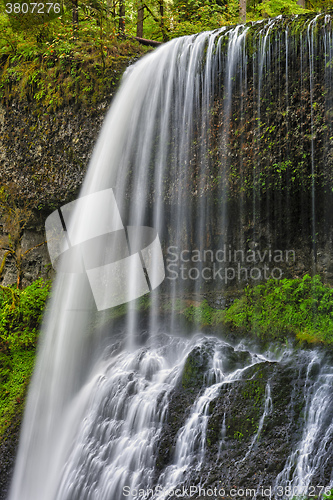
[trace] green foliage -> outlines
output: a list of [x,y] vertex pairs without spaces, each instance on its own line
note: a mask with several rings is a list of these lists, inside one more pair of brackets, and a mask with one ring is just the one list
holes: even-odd
[[[8,105],[17,95],[22,99],[34,100],[44,105],[51,111],[68,103],[92,105],[116,87],[123,72],[131,60],[140,56],[150,49],[130,39],[136,35],[139,6],[143,4],[138,0],[124,0],[125,10],[125,29],[124,34],[119,35],[119,2],[99,0],[81,0],[78,4],[78,24],[72,23],[72,2],[67,1],[59,3],[60,13],[46,16],[22,14],[15,16],[6,13],[6,0],[0,3],[0,98]],[[172,1],[148,0],[144,3],[143,37],[163,41],[180,36],[218,28],[239,22],[239,0],[176,0]],[[248,0],[247,20],[251,21],[272,15],[300,13],[306,11],[297,5],[296,0],[264,0],[261,4],[254,0]],[[308,1],[310,9],[317,10],[328,5],[318,0]]]
[[36,3],[34,6],[24,0],[15,0],[12,2],[8,2],[8,0],[2,0],[3,8],[6,14],[8,12],[8,20],[13,30],[18,32],[37,29],[39,33],[41,30],[40,25],[45,26],[54,18],[58,16],[61,11],[60,7],[60,3],[54,2],[50,4],[45,3],[41,4]]
[[184,315],[188,321],[199,324],[204,325],[212,325],[212,314],[214,310],[210,307],[206,300],[198,306],[191,305],[184,310]]
[[38,333],[46,301],[49,294],[51,283],[39,279],[24,290],[4,288],[0,290],[0,439],[6,429],[11,423],[14,417],[21,414],[27,387],[33,369],[35,357],[35,349]]
[[38,332],[46,302],[52,284],[39,279],[23,290],[13,290],[14,296],[14,304],[12,299],[12,295],[1,290],[0,295],[0,345],[4,349],[8,349],[12,352],[17,350],[28,349],[33,349],[36,345]]
[[139,57],[150,49],[128,40],[121,40],[117,37],[115,29],[110,21],[106,22],[103,16],[104,10],[100,11],[91,5],[85,12],[81,12],[79,27],[73,33],[73,25],[69,13],[59,16],[55,19],[37,28],[15,31],[4,16],[0,16],[0,98],[7,104],[15,98],[33,100],[48,107],[49,112],[68,103],[76,103],[82,105],[90,105],[95,103],[117,86],[123,73],[131,59]]
[[199,1],[195,0],[181,0],[174,3],[173,16],[174,24],[170,32],[170,38],[191,34],[207,30],[213,30],[225,25],[236,24],[239,20],[239,0],[234,0],[224,3],[225,2],[203,0]]
[[300,340],[304,340],[308,342],[318,342],[333,343],[333,289],[322,283],[319,276],[311,277],[307,274],[302,280],[296,279],[270,280],[253,288],[247,287],[242,298],[236,300],[224,314],[224,322],[232,328],[240,328],[245,331],[254,333],[263,338],[283,340],[287,334],[293,334]]
[[307,0],[306,3],[307,8],[312,10],[315,11],[322,11],[333,7],[333,1],[331,0]]
[[224,324],[231,328],[246,334],[253,334],[267,340],[278,340],[285,341],[287,335],[294,335],[298,340],[313,343],[321,342],[329,344],[333,342],[333,289],[323,284],[319,276],[311,277],[307,275],[300,279],[271,280],[253,287],[246,287],[241,297],[235,300],[227,310],[217,310],[213,308],[205,301],[198,305],[191,305],[182,311],[188,321],[201,325],[215,325]]
[[35,351],[15,351],[7,355],[0,352],[0,441],[4,432],[11,422],[14,417],[20,415],[23,410],[23,404],[28,382],[32,373],[35,357]]
[[244,437],[244,434],[243,433],[239,431],[235,431],[234,434],[234,439],[238,440],[240,443],[243,439]]
[[297,0],[265,0],[259,4],[256,10],[260,16],[267,17],[274,17],[281,14],[287,15],[298,14],[304,13],[304,9],[297,4]]

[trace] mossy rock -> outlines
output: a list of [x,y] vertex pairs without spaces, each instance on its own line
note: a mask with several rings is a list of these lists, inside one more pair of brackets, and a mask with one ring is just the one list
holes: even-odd
[[[221,438],[221,432],[223,419],[225,414],[225,424],[226,438],[230,447],[231,443],[238,447],[249,441],[258,431],[260,419],[262,415],[265,403],[265,392],[267,381],[271,378],[274,365],[268,362],[264,362],[250,367],[244,372],[244,379],[230,382],[222,385],[218,397],[210,403],[209,410],[210,416],[207,431],[207,443],[209,447],[217,444]],[[249,353],[235,351],[235,355],[244,356]],[[270,419],[266,416],[265,423]]]
[[200,386],[202,386],[204,382],[204,377],[209,365],[210,356],[205,347],[199,346],[194,348],[188,356],[185,363],[183,371],[182,378],[181,382],[184,389],[188,389]]
[[223,355],[222,365],[224,374],[228,374],[233,372],[244,367],[248,363],[251,361],[251,354],[247,351],[239,351],[230,346],[225,345],[222,349]]

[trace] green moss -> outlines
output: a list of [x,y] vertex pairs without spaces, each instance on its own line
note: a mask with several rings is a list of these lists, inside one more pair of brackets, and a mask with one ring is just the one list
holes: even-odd
[[241,391],[241,397],[244,401],[244,406],[250,410],[246,413],[246,418],[235,415],[234,417],[237,424],[236,431],[232,430],[233,433],[237,432],[239,437],[240,434],[245,438],[255,435],[258,432],[259,422],[263,410],[265,393],[266,381],[261,367],[259,366],[254,368],[254,375],[249,379],[244,381],[244,385]]
[[247,400],[250,400],[252,404],[257,407],[261,405],[262,401],[265,391],[265,384],[263,381],[263,374],[259,366],[256,371],[256,378],[253,378],[247,381],[244,388],[242,392],[242,397]]
[[204,381],[204,375],[208,365],[208,355],[206,351],[201,347],[197,347],[190,353],[186,360],[183,371],[182,376],[182,384],[183,388],[188,389],[194,388],[202,385]]
[[[247,375],[247,379],[240,380],[231,387],[224,386],[216,400],[209,405],[209,420],[207,428],[207,444],[210,446],[216,445],[221,439],[221,420],[225,421],[226,440],[232,440],[237,447],[239,443],[248,442],[256,435],[258,441],[268,430],[267,424],[268,420],[267,418],[258,436],[259,423],[264,411],[265,403],[265,392],[267,381],[272,375],[272,367],[268,362],[263,365],[253,366],[249,368]],[[230,397],[233,401],[230,405]],[[221,408],[222,401],[224,402]]]
[[261,416],[260,411],[263,409],[257,408],[253,408],[247,413],[246,417],[237,415],[232,415],[233,418],[227,419],[226,423],[227,431],[226,433],[228,438],[234,439],[240,442],[248,439],[255,435],[258,431],[260,416]]
[[43,35],[42,42],[37,43],[32,32],[14,33],[7,25],[8,36],[16,41],[14,45],[2,44],[0,39],[0,100],[7,105],[14,99],[18,98],[23,101],[34,101],[46,108],[48,112],[52,112],[66,104],[74,104],[87,107],[94,105],[115,91],[126,68],[129,64],[151,49],[143,46],[134,41],[126,41],[120,40],[112,34],[107,36],[106,32],[101,33],[99,37],[91,32],[92,27],[90,21],[81,21],[80,28],[77,38],[72,36],[72,25],[70,21],[60,17],[49,24],[49,31]]

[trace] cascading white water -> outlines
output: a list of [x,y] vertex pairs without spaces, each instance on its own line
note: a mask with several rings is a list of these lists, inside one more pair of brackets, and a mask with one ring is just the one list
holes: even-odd
[[[89,284],[84,274],[59,272],[46,319],[36,367],[29,394],[18,457],[9,500],[119,500],[124,497],[139,499],[138,489],[152,489],[151,498],[164,500],[173,488],[190,481],[194,470],[199,475],[208,453],[206,437],[212,402],[219,398],[222,390],[255,378],[252,367],[291,363],[290,356],[259,355],[250,349],[230,345],[219,338],[205,336],[196,329],[197,336],[181,336],[178,330],[176,312],[177,301],[188,293],[201,295],[204,280],[170,279],[163,293],[154,292],[149,317],[142,317],[131,302],[122,320],[112,319],[109,311],[97,311]],[[245,127],[245,103],[251,95],[257,121],[253,133],[258,165],[261,151],[261,121],[268,103],[260,98],[267,90],[271,65],[281,68],[273,53],[282,42],[271,35],[278,20],[256,25],[259,29],[252,66],[254,91],[248,89],[249,68],[246,41],[249,25],[174,40],[145,57],[128,70],[108,115],[96,146],[82,190],[81,197],[113,187],[123,223],[132,226],[151,225],[157,230],[165,249],[169,244],[190,254],[190,249],[223,248],[227,241],[228,168],[232,170],[234,160],[229,153],[236,102],[240,103],[240,120]],[[302,436],[277,477],[275,486],[309,484],[328,459],[333,429],[327,418],[331,411],[331,369],[323,361],[317,379],[310,370],[319,355],[311,353],[304,388],[305,407]],[[167,463],[157,466],[160,442],[175,392],[182,384],[188,360],[198,350],[207,356],[207,363],[202,369],[202,378],[176,432]],[[258,425],[243,455],[234,463],[241,464],[254,454],[273,409],[274,379],[268,381],[258,411]],[[230,443],[227,408],[221,414],[216,463],[221,463]],[[72,216],[71,231],[79,241],[95,222],[94,218],[84,217],[78,209]],[[285,87],[280,89],[279,100],[288,99],[292,44],[285,43]],[[258,214],[257,183],[262,182],[260,169],[252,172],[254,233]],[[309,52],[310,75],[313,70],[313,24],[306,32]],[[169,312],[161,317],[160,304],[170,301]],[[241,219],[247,217],[242,198],[238,206]],[[328,54],[332,55],[331,38],[329,33],[325,39]],[[325,74],[329,86],[332,79],[330,66]],[[111,215],[102,211],[97,215],[102,221]],[[217,194],[210,186],[216,178]],[[232,354],[234,366],[229,367]],[[201,274],[204,265],[197,267]]]
[[[171,170],[171,189],[178,181],[178,164],[189,165],[194,112],[201,91],[200,66],[210,34],[204,33],[197,36],[176,40],[144,58],[128,71],[121,88],[114,101],[96,146],[82,190],[82,196],[111,187],[115,188],[118,205],[133,226],[143,225],[149,188],[153,183],[155,196],[153,222],[155,228],[161,233],[163,222],[164,170]],[[107,312],[96,313],[90,289],[84,275],[60,273],[55,285],[49,314],[44,323],[45,334],[42,342],[29,396],[24,423],[20,449],[10,495],[11,499],[51,500],[57,498],[65,461],[72,447],[72,441],[89,401],[89,392],[82,389],[94,385],[101,347],[106,342],[105,335],[94,332],[93,323],[107,317]],[[90,226],[95,223],[94,218],[81,217],[78,210],[72,215],[71,228],[75,240],[82,240],[81,234],[89,233]],[[129,308],[124,336],[134,334],[137,330],[135,310]],[[173,215],[176,235],[181,232],[182,213],[186,208],[180,205],[179,213]],[[131,203],[126,207],[128,192],[128,173],[131,168],[133,173]],[[175,136],[177,140],[170,162],[170,142],[175,142]],[[149,172],[152,161],[155,166],[153,180]],[[108,218],[108,213],[100,213],[100,217]],[[215,62],[210,59],[208,71]],[[156,311],[152,311],[152,317],[156,316]],[[208,88],[205,95],[211,95]],[[103,383],[98,386],[103,390]],[[76,258],[74,254],[72,266]]]
[[[188,468],[192,465],[199,470],[204,457],[209,404],[217,395],[222,384],[226,384],[241,377],[248,368],[263,359],[255,355],[249,356],[245,367],[229,373],[224,371],[223,363],[227,360],[223,349],[229,346],[222,341],[215,339],[207,340],[201,337],[188,340],[161,335],[133,353],[122,351],[111,359],[108,352],[91,383],[83,389],[89,401],[83,420],[83,424],[76,438],[75,443],[65,465],[61,482],[56,499],[81,499],[120,498],[126,493],[128,498],[136,498],[135,491],[151,489],[156,489],[154,498],[165,498],[174,487],[188,477]],[[209,386],[197,399],[183,427],[179,432],[175,448],[174,463],[165,470],[158,479],[159,490],[154,485],[155,453],[168,407],[170,393],[179,382],[188,354],[197,347],[208,347],[212,352],[205,376]]]
[[315,353],[311,353],[307,368],[303,392],[304,404],[304,424],[302,436],[297,445],[290,455],[283,470],[278,474],[275,484],[275,491],[287,485],[294,496],[301,496],[307,493],[313,496],[317,493],[315,487],[320,484],[322,474],[327,463],[332,455],[333,422],[332,418],[333,404],[333,368],[321,363],[320,357]]
[[265,390],[265,397],[264,410],[262,415],[260,418],[257,432],[256,433],[253,437],[251,441],[251,443],[247,452],[243,459],[245,461],[252,451],[256,449],[256,443],[258,442],[265,420],[266,417],[268,416],[272,409],[272,403],[271,392],[269,383],[267,383]]
[[[163,499],[167,498],[170,492],[189,478],[190,474],[193,470],[200,471],[205,457],[206,445],[206,434],[208,422],[210,414],[209,407],[210,403],[217,397],[221,389],[224,384],[230,384],[234,381],[242,379],[250,367],[263,361],[263,357],[256,354],[250,354],[244,367],[236,369],[230,373],[225,369],[224,365],[227,361],[227,357],[223,349],[227,345],[221,341],[215,343],[211,364],[205,375],[207,387],[198,397],[191,409],[190,415],[178,434],[174,454],[174,462],[166,468],[159,478],[158,484],[162,492],[155,497],[158,499]],[[225,430],[225,419],[221,426],[221,441],[223,441]],[[267,413],[268,407],[265,401],[265,407],[264,412],[261,418],[262,423]],[[259,426],[257,437],[259,436],[261,430]]]
[[122,498],[123,488],[135,489],[141,487],[151,487],[154,468],[154,452],[167,408],[168,394],[172,389],[179,374],[186,346],[184,341],[177,339],[167,339],[163,338],[155,340],[158,347],[147,346],[134,352],[123,351],[112,358],[107,353],[93,384],[85,388],[90,398],[88,410],[83,419],[83,425],[78,434],[72,451],[67,460],[56,498],[63,499],[88,498],[92,499],[103,498]]

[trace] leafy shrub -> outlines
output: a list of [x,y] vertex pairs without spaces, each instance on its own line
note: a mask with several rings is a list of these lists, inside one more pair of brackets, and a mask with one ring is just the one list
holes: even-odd
[[[32,350],[28,350],[24,351],[14,351],[8,356],[6,356],[6,362],[11,369],[7,368],[6,378],[0,381],[0,441],[5,430],[10,425],[13,418],[14,417],[21,414],[23,410],[25,396],[29,380],[33,370],[35,358],[35,352]],[[1,355],[0,360],[0,379],[4,376],[6,370],[2,364],[3,358]]]
[[247,287],[244,295],[241,299],[237,299],[226,312],[224,318],[225,323],[234,328],[244,328],[263,337],[278,338],[283,339],[286,334],[294,334],[298,339],[310,342],[333,342],[333,289],[323,284],[319,276],[311,277],[307,274],[302,280],[296,279],[270,280],[253,288]]
[[51,283],[40,279],[23,290],[4,287],[0,288],[0,441],[4,432],[11,423],[14,416],[22,413],[28,383],[33,369],[35,357],[35,347],[37,340],[38,332],[46,302],[50,289]]
[[273,17],[281,14],[288,15],[296,14],[300,14],[304,13],[304,9],[301,6],[297,5],[297,0],[265,0],[257,6],[257,10],[261,16],[269,17]]
[[37,336],[47,298],[49,294],[51,283],[39,279],[23,290],[12,290],[12,294],[5,293],[2,289],[0,295],[0,343],[5,346],[10,350],[25,349],[30,349],[36,346]]
[[187,320],[191,322],[203,325],[212,325],[212,313],[213,309],[211,308],[206,300],[205,300],[198,306],[191,305],[185,309],[184,314]]
[[247,333],[252,333],[264,339],[274,339],[285,340],[286,335],[295,335],[299,340],[311,343],[318,342],[333,343],[333,289],[323,284],[319,276],[311,277],[307,275],[302,279],[285,279],[278,281],[273,279],[253,287],[246,287],[241,297],[234,300],[233,304],[227,310],[217,310],[209,306],[206,300],[199,305],[191,305],[182,312],[188,321],[203,325],[213,325],[224,324],[231,328]]

